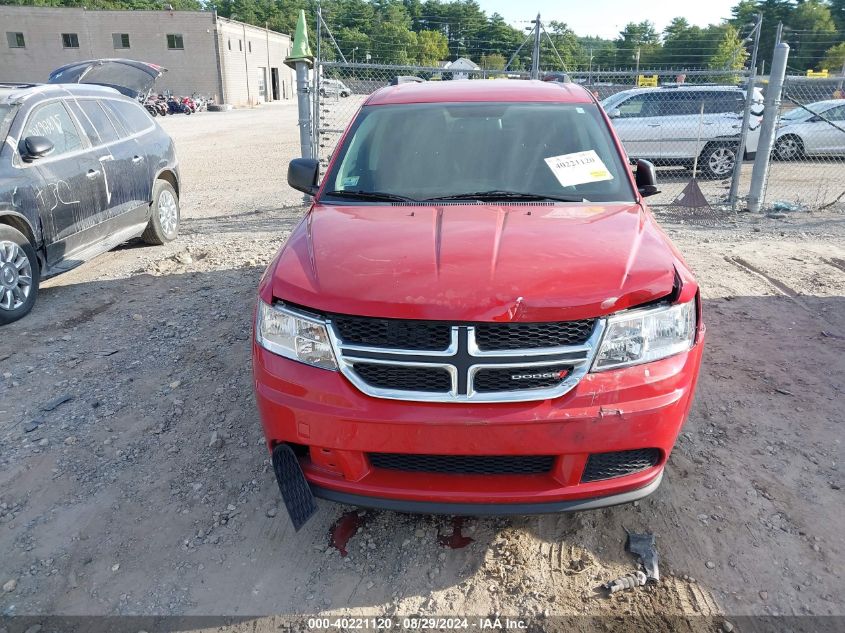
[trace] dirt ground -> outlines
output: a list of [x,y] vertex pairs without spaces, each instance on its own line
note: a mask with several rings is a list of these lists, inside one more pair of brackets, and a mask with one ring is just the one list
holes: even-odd
[[[660,615],[652,630],[672,630],[668,615],[845,615],[841,587],[845,558],[843,486],[843,406],[845,399],[845,216],[840,213],[793,213],[776,219],[744,214],[716,229],[667,222],[666,229],[696,272],[704,291],[707,345],[695,406],[667,468],[661,489],[637,504],[569,515],[466,520],[461,531],[473,541],[455,550],[439,543],[455,529],[450,518],[367,512],[344,557],[329,542],[330,527],[351,509],[326,502],[302,532],[292,531],[272,475],[252,395],[249,340],[255,289],[264,268],[302,214],[301,197],[285,185],[286,162],[297,154],[295,106],[279,105],[253,110],[167,118],[162,123],[176,138],[183,172],[183,236],[164,248],[131,243],[46,283],[32,315],[0,332],[0,585],[0,613],[7,615],[249,615],[328,612],[353,614]],[[607,598],[595,590],[600,583],[635,570],[634,559],[624,551],[625,529],[655,532],[664,577],[659,584]]]

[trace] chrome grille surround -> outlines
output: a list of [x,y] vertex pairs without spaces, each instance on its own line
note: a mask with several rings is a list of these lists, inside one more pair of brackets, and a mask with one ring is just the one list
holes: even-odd
[[[591,335],[584,344],[540,348],[501,350],[481,350],[477,344],[474,325],[455,324],[451,326],[450,345],[445,349],[436,351],[386,348],[344,343],[330,316],[326,320],[328,331],[339,369],[350,382],[363,393],[378,398],[407,401],[485,403],[538,401],[560,397],[573,389],[588,372],[599,347],[605,327],[605,320],[597,317]],[[451,390],[443,392],[404,390],[372,386],[355,371],[355,362],[397,366],[438,368],[447,371],[451,378]],[[570,372],[559,384],[550,387],[492,392],[476,392],[473,387],[474,376],[483,369],[510,368],[517,372],[540,369],[565,364],[572,368]]]

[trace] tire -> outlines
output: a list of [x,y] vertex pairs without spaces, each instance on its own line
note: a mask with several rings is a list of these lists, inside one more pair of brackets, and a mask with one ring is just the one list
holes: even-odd
[[162,245],[175,239],[178,235],[180,219],[180,212],[178,196],[172,185],[165,180],[159,179],[154,182],[153,193],[153,202],[151,206],[151,218],[141,238],[149,245]]
[[698,165],[699,169],[704,176],[710,179],[722,179],[730,177],[733,171],[736,160],[736,147],[725,143],[714,143],[705,147],[699,158]]
[[803,158],[805,152],[803,143],[799,136],[791,135],[786,135],[776,140],[774,148],[774,154],[777,159],[784,161],[797,160]]
[[0,325],[5,325],[21,319],[32,310],[38,293],[40,276],[40,263],[34,248],[22,233],[8,226],[0,225]]

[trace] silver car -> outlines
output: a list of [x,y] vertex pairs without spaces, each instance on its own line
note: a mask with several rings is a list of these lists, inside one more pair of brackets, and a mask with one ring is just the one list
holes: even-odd
[[845,156],[845,98],[815,102],[794,108],[781,116],[777,132],[774,150],[775,156],[782,160],[794,160],[809,156]]

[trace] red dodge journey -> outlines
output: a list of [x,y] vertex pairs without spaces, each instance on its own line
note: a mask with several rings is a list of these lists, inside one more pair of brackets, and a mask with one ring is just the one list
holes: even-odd
[[315,197],[313,204],[260,280],[253,348],[255,394],[283,498],[297,527],[313,512],[313,496],[355,505],[415,512],[461,514],[524,514],[588,509],[638,500],[658,489],[668,457],[691,406],[705,338],[698,284],[679,253],[657,225],[643,198],[657,192],[653,165],[638,160],[635,174],[604,112],[590,93],[576,84],[479,80],[403,84],[382,89],[368,97],[344,134],[319,185],[318,161],[297,158],[289,165],[288,184]]

